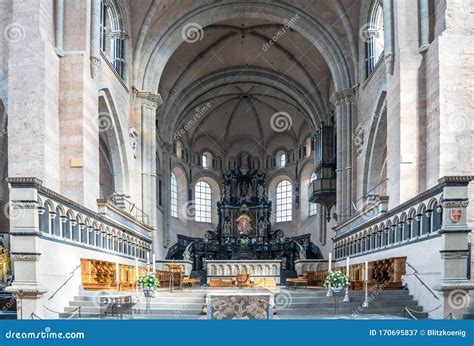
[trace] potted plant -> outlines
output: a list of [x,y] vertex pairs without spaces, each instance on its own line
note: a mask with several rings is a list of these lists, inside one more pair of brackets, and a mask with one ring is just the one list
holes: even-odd
[[155,276],[152,272],[148,272],[138,279],[137,283],[138,287],[143,289],[144,294],[147,298],[152,296],[154,290],[155,290],[160,286],[159,282]]
[[342,289],[348,285],[348,280],[346,276],[344,275],[339,271],[330,271],[327,276],[324,282],[323,286],[328,289],[328,287],[332,291],[338,293],[342,291]]

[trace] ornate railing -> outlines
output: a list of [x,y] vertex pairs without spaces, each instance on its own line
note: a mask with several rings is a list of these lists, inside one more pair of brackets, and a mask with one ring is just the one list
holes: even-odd
[[336,234],[334,238],[334,249],[336,260],[349,256],[353,257],[383,250],[430,238],[438,234],[442,224],[442,199],[443,185],[440,184],[386,212],[382,209],[382,204],[375,204],[369,208],[336,227]]
[[63,241],[70,244],[87,247],[128,257],[137,257],[145,260],[147,252],[151,251],[151,228],[132,218],[113,218],[109,214],[93,211],[43,186],[42,181],[36,178],[7,178],[12,188],[18,195],[22,192],[33,200],[11,201],[11,208],[15,218],[21,218],[31,207],[37,211],[37,218],[36,226],[39,232],[45,237]]

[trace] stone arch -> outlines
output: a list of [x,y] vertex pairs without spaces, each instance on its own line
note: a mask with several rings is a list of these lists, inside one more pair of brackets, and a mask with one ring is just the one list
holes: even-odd
[[[142,85],[144,90],[157,90],[165,64],[176,50],[184,41],[181,32],[186,23],[195,23],[203,27],[232,18],[252,18],[259,15],[253,3],[232,2],[226,1],[212,4],[207,4],[192,10],[173,23],[164,34],[160,35],[161,28],[157,26],[148,31],[149,25],[142,29],[136,55],[135,75],[137,79],[135,85]],[[298,19],[292,29],[298,32],[315,46],[326,61],[333,77],[336,90],[342,90],[351,87],[356,81],[353,62],[354,57],[339,43],[343,41],[332,27],[317,13],[306,13],[293,4],[278,2],[259,3],[258,11],[265,11],[267,19],[284,25],[284,20],[298,15]],[[155,39],[149,45],[144,48],[145,37],[149,35]],[[159,7],[154,7],[150,9],[157,11]],[[144,66],[141,70],[138,66]]]
[[363,188],[364,196],[373,195],[386,195],[387,193],[386,169],[387,147],[387,120],[386,97],[386,92],[382,91],[373,114],[370,126],[366,129],[361,129],[362,136],[366,131],[368,136],[364,166],[364,171]]
[[129,195],[129,166],[128,164],[126,138],[122,129],[121,120],[110,92],[107,88],[99,90],[99,133],[102,139],[108,147],[113,171],[113,189],[115,193],[123,195]]

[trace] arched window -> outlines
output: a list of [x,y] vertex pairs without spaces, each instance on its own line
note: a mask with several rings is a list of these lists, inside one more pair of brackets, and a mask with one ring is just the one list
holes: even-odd
[[279,168],[285,167],[287,162],[286,155],[286,154],[284,150],[278,150],[276,154],[276,159],[277,167],[281,167]]
[[203,181],[199,181],[195,187],[195,221],[200,222],[204,222],[211,223],[211,187],[207,182]]
[[379,0],[373,2],[367,21],[366,28],[364,32],[366,72],[366,77],[368,77],[375,67],[377,63],[382,57],[384,49],[384,39],[383,16],[383,10]]
[[176,176],[173,172],[171,175],[171,216],[174,217],[178,217],[178,197],[177,180]]
[[[313,216],[316,215],[317,211],[317,203],[309,202],[309,216]],[[315,172],[313,172],[310,179],[310,183],[316,180],[316,176]],[[308,195],[310,195],[310,191],[308,191]],[[309,185],[308,186],[309,188]]]
[[311,156],[312,148],[312,142],[311,137],[307,137],[305,141],[305,157],[309,157]]
[[100,48],[108,58],[114,68],[121,78],[124,78],[125,72],[125,41],[128,37],[127,31],[124,24],[124,16],[119,6],[115,2],[114,0],[109,0],[107,1],[101,0],[100,21]]
[[204,168],[211,168],[212,166],[212,161],[213,157],[211,153],[207,152],[204,152],[201,157],[201,166]]
[[288,180],[283,180],[277,185],[276,192],[276,222],[283,222],[292,220],[292,183]]

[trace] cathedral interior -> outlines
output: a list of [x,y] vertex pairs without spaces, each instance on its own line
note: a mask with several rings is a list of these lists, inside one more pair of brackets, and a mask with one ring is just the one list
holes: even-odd
[[[324,286],[332,272],[348,278],[340,314],[349,314],[360,305],[362,312],[380,318],[399,316],[406,318],[474,318],[471,239],[474,222],[473,90],[474,68],[472,3],[453,0],[286,0],[278,1],[256,0],[79,0],[0,0],[0,29],[3,39],[0,54],[0,103],[1,137],[0,292],[0,318],[64,318],[101,317],[103,305],[87,305],[87,301],[115,291],[121,296],[120,306],[130,306],[130,315],[151,314],[155,319],[176,318],[172,305],[191,296],[198,302],[181,309],[182,318],[316,318],[332,314],[332,289]],[[230,316],[205,301],[215,299],[231,305],[230,296],[252,304],[257,299],[269,309],[250,316]],[[160,284],[152,299],[161,307],[149,310],[147,291],[138,282],[149,272]],[[383,304],[368,304],[367,293],[380,290]],[[292,298],[282,305],[277,297]]]

